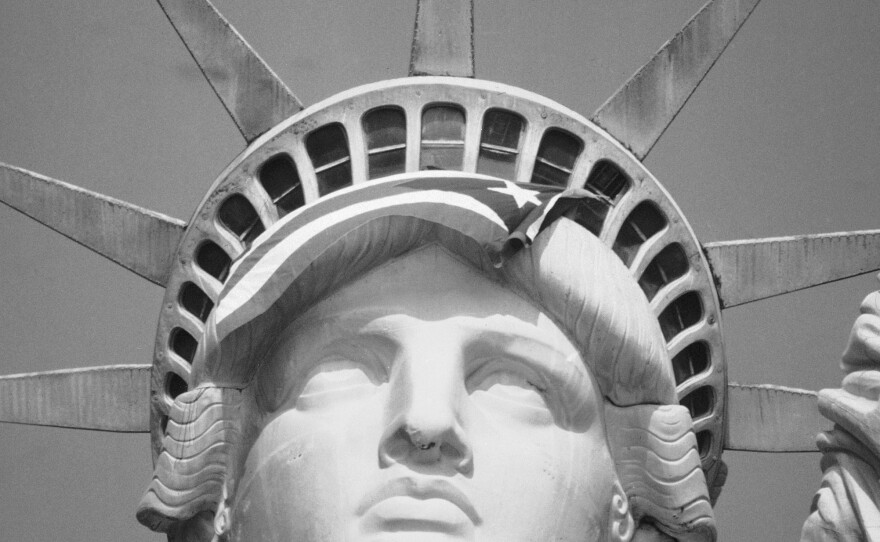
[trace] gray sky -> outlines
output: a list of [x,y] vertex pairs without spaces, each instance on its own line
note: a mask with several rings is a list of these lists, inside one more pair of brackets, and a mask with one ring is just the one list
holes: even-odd
[[[765,0],[645,162],[678,202],[701,241],[879,228],[880,77],[880,7],[867,0]],[[155,3],[147,0],[3,0],[0,23],[0,159],[185,220],[221,170],[244,148],[244,143]],[[0,372],[11,373],[117,363],[150,363],[162,290],[4,207],[0,209]],[[536,91],[588,116],[698,10],[703,0],[551,1],[520,0],[501,3],[477,0],[477,76]],[[163,540],[136,523],[133,512],[151,473],[148,437],[2,425],[0,436],[0,539],[22,542],[61,539],[70,541]],[[356,85],[406,75],[415,3],[372,0],[305,2],[217,0],[220,8],[306,105]],[[814,389],[839,385],[837,361],[860,300],[877,285],[870,275],[724,312],[730,380],[747,383],[774,383]],[[796,540],[819,479],[818,454],[767,455],[727,453],[730,476],[716,511],[722,540]]]

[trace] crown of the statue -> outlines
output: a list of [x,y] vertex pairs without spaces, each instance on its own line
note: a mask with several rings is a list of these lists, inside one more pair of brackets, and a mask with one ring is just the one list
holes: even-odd
[[205,333],[205,324],[232,267],[259,235],[286,215],[342,188],[394,175],[439,180],[432,172],[442,170],[488,175],[509,182],[514,189],[524,183],[565,188],[582,188],[596,196],[590,205],[580,206],[573,218],[615,252],[641,286],[666,338],[681,403],[690,408],[706,472],[712,472],[721,454],[725,387],[725,365],[719,315],[720,308],[706,260],[698,241],[674,201],[638,159],[594,123],[548,98],[502,84],[467,78],[429,76],[384,81],[343,92],[291,116],[260,137],[221,174],[197,210],[184,235],[168,281],[155,347],[152,428],[154,446],[159,449],[167,415],[175,398],[191,384],[192,362]]
[[[720,315],[724,308],[871,271],[880,267],[880,231],[701,245],[674,200],[641,163],[757,4],[757,0],[710,0],[697,15],[589,119],[544,97],[506,85],[474,79],[472,2],[418,2],[410,76],[350,89],[306,109],[207,0],[158,0],[249,145],[217,178],[188,224],[10,166],[0,166],[0,199],[166,289],[156,338],[149,393],[138,384],[147,370],[130,366],[52,375],[28,375],[0,380],[0,420],[98,429],[151,432],[154,455],[159,453],[167,419],[176,398],[193,384],[192,362],[205,332],[205,325],[234,266],[261,233],[287,215],[341,189],[394,175],[430,179],[434,169],[495,178],[516,192],[525,183],[586,190],[596,196],[571,217],[617,255],[641,287],[663,331],[680,402],[690,410],[704,468],[712,485],[721,467],[722,448],[800,451],[813,444],[794,433],[776,434],[788,422],[776,417],[744,432],[724,424],[729,404]],[[34,407],[28,397],[46,395],[52,382],[80,382],[71,389],[96,391],[55,397],[59,408]],[[739,407],[746,410],[761,400],[783,401],[777,411],[785,413],[785,392],[766,397],[760,390],[741,395]],[[58,216],[84,216],[97,223],[67,223]],[[136,410],[150,401],[149,422]],[[117,223],[96,221],[111,215]],[[815,265],[834,259],[836,266]]]

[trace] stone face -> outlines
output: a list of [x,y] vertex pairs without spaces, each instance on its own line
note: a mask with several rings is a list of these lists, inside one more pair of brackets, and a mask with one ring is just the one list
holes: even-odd
[[[678,405],[663,334],[640,287],[616,255],[591,233],[568,219],[557,220],[499,263],[490,256],[491,239],[507,230],[470,228],[468,223],[480,224],[486,209],[463,211],[455,223],[443,223],[436,212],[376,205],[375,194],[386,194],[389,187],[378,183],[352,188],[346,219],[364,218],[356,227],[321,227],[293,216],[269,229],[239,263],[206,325],[205,342],[194,360],[195,388],[177,398],[190,406],[172,410],[155,477],[137,515],[141,522],[172,534],[172,540],[207,540],[207,520],[227,540],[545,540],[715,540],[714,520],[688,409]],[[497,181],[475,179],[462,183],[491,192]],[[192,434],[208,454],[193,453],[182,443]],[[334,201],[316,202],[314,216]],[[419,205],[436,206],[427,194]]]
[[232,540],[369,540],[395,536],[411,540],[484,540],[607,539],[613,497],[623,498],[605,435],[602,397],[577,348],[554,322],[536,306],[486,278],[434,245],[397,259],[350,284],[311,309],[286,329],[250,390],[258,435],[248,455],[231,512]]

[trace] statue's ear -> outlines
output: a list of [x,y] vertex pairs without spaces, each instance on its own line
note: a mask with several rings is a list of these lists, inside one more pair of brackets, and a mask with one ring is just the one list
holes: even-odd
[[611,500],[609,524],[610,528],[609,536],[608,540],[612,542],[630,542],[635,532],[635,524],[630,509],[628,500],[619,481],[615,481],[614,486],[613,495]]

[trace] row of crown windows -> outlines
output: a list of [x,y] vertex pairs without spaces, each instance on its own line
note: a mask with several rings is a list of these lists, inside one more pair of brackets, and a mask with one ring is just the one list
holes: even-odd
[[[422,119],[419,168],[423,170],[461,170],[463,166],[466,122],[464,110],[454,105],[433,105],[423,110]],[[405,172],[407,138],[405,113],[400,107],[383,107],[367,112],[362,119],[367,151],[368,178],[372,179]],[[478,154],[477,172],[511,180],[515,178],[517,163],[525,130],[525,120],[517,113],[493,108],[484,114]],[[305,147],[316,173],[320,196],[352,184],[351,159],[346,131],[341,123],[331,123],[309,133],[305,139]],[[571,133],[555,128],[546,131],[539,145],[531,181],[535,183],[562,186],[567,185],[575,163],[583,149],[583,142]],[[259,181],[282,215],[304,204],[303,188],[294,162],[287,154],[279,154],[267,160],[259,170]],[[229,199],[222,207],[218,219],[246,243],[262,231],[255,213],[245,199]],[[615,164],[605,159],[596,164],[586,182],[586,187],[613,201],[629,187],[629,177]]]
[[[629,268],[638,252],[647,241],[662,232],[668,226],[668,220],[662,211],[653,203],[645,201],[636,206],[626,219],[613,245],[614,252]],[[663,287],[685,275],[689,269],[688,257],[679,243],[671,243],[660,251],[647,266],[638,281],[648,300],[652,300]],[[687,291],[671,302],[661,313],[658,318],[665,340],[669,341],[683,331],[699,323],[704,315],[704,308],[699,292]],[[677,386],[708,370],[711,364],[711,352],[707,343],[702,340],[689,345],[672,359],[673,370]],[[715,401],[713,388],[703,385],[681,399],[680,403],[689,409],[691,416],[695,419],[708,415],[714,408]],[[711,447],[711,432],[702,430],[697,436],[701,456],[705,457]]]

